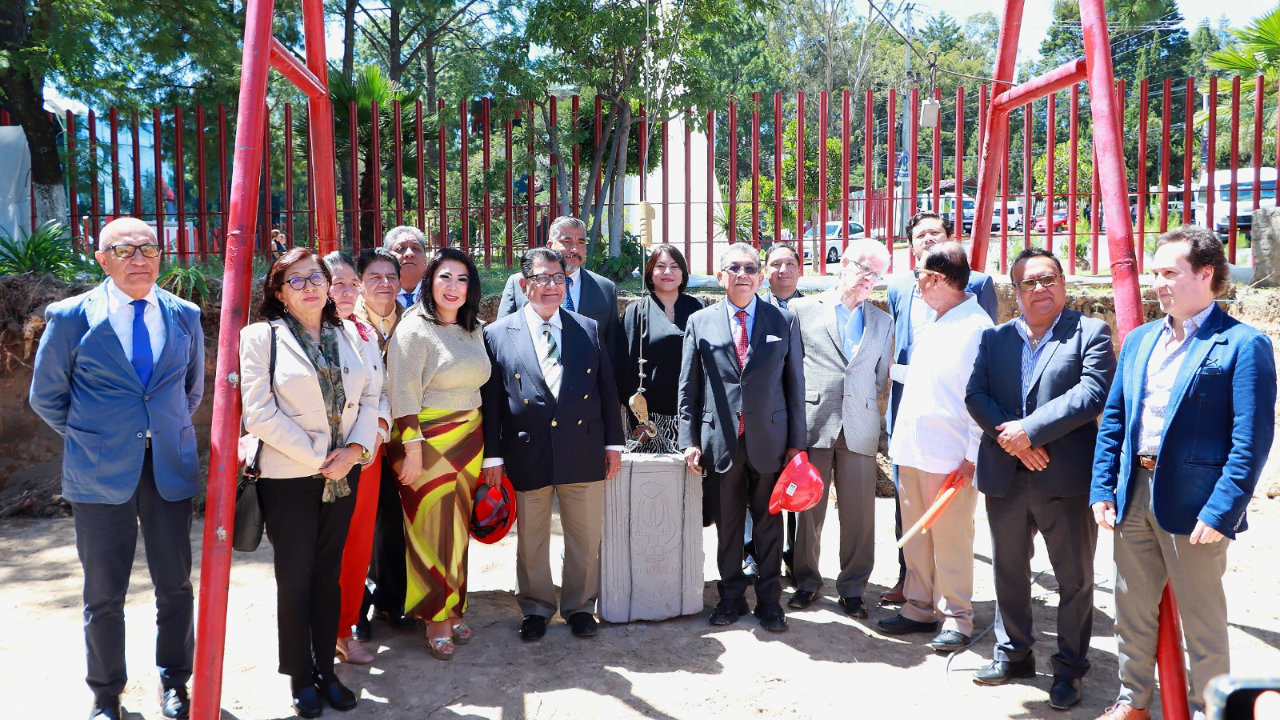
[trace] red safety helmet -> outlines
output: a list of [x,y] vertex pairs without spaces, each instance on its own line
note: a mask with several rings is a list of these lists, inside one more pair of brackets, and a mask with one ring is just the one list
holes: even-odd
[[802,451],[793,457],[782,470],[772,492],[769,504],[769,512],[776,515],[783,509],[794,512],[802,512],[815,506],[819,501],[825,488],[823,481],[818,471],[809,460],[806,452]]
[[517,511],[515,491],[504,472],[500,486],[493,487],[481,482],[475,492],[470,527],[470,535],[478,541],[487,544],[496,543],[504,537],[515,523]]

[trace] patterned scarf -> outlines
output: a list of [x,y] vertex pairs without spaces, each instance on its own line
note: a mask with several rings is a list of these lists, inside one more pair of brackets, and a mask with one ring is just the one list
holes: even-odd
[[[342,363],[338,343],[338,329],[322,323],[320,339],[318,343],[302,325],[290,315],[285,314],[284,318],[290,330],[315,368],[318,382],[326,410],[326,416],[330,430],[329,452],[345,444],[341,431],[342,410],[347,402],[342,381]],[[345,477],[334,480],[326,478],[322,501],[327,503],[350,494],[350,488]]]

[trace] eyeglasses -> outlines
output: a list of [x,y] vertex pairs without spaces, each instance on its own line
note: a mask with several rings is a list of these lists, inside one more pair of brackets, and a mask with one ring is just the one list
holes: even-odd
[[285,283],[296,291],[301,291],[306,287],[308,283],[315,286],[322,286],[327,283],[327,278],[323,273],[317,271],[308,276],[304,277],[300,276],[287,279]]
[[723,271],[731,275],[744,274],[751,276],[758,274],[759,270],[758,266],[754,264],[733,264],[723,268]]
[[564,285],[567,276],[563,273],[555,273],[553,274],[541,274],[532,276],[528,279],[537,286],[544,287],[549,287],[555,285]]
[[915,268],[912,270],[914,278],[917,280],[924,276],[933,275],[940,275],[941,273],[923,268]]
[[879,273],[874,271],[869,267],[855,260],[850,260],[849,265],[856,269],[860,273],[868,277],[873,280],[879,280],[884,276]]
[[395,275],[367,275],[362,278],[362,282],[366,282],[372,285],[385,284],[399,284],[399,277]]
[[1035,290],[1038,285],[1047,289],[1056,286],[1062,275],[1058,274],[1050,274],[1038,277],[1026,279],[1019,282],[1012,283],[1020,290],[1026,292],[1031,292]]
[[128,259],[133,258],[136,252],[141,251],[144,258],[157,258],[161,253],[161,245],[152,243],[138,245],[128,244],[116,244],[105,249],[105,251],[112,253],[118,258],[123,259]]

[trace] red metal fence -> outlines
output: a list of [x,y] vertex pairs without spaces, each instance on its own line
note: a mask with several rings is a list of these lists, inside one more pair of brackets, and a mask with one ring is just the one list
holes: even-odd
[[[623,200],[627,206],[646,199],[658,208],[658,238],[681,237],[691,264],[711,266],[712,245],[735,239],[761,243],[804,236],[820,269],[829,251],[826,233],[858,223],[866,233],[901,248],[904,218],[919,207],[938,207],[956,219],[960,236],[973,220],[962,212],[975,178],[989,88],[982,86],[943,98],[939,127],[919,128],[919,90],[759,97],[661,118],[636,117],[648,181]],[[420,101],[358,113],[356,106],[337,107],[341,166],[351,201],[340,201],[344,248],[359,250],[395,224],[422,227],[434,244],[466,244],[484,264],[507,263],[558,211],[556,173],[568,173],[571,211],[578,215],[593,143],[600,143],[607,101],[550,97],[542,108],[523,100],[439,102],[433,112]],[[1231,260],[1236,261],[1237,236],[1259,205],[1274,205],[1274,180],[1256,192],[1242,179],[1193,198],[1193,184],[1219,170],[1251,170],[1254,178],[1275,167],[1280,121],[1268,128],[1264,119],[1275,110],[1274,95],[1263,79],[1238,78],[1117,83],[1123,123],[1138,263],[1149,237],[1185,220],[1206,223],[1218,213]],[[225,107],[72,116],[65,117],[71,219],[77,238],[91,237],[117,212],[153,220],[180,260],[207,259],[220,253],[226,219],[231,139]],[[1015,112],[994,220],[1001,219],[990,256],[1004,272],[1011,253],[1033,243],[1062,250],[1071,272],[1097,272],[1099,264],[1097,181],[1090,181],[1091,149],[1077,134],[1080,96],[1076,86]],[[308,157],[296,145],[293,107],[282,103],[270,116],[259,223],[258,251],[266,254],[269,230],[275,226],[299,242],[313,236]],[[1224,140],[1213,112],[1198,126],[1194,115],[1204,103],[1213,108],[1220,100],[1230,108]],[[545,117],[558,127],[565,158],[547,151]],[[366,212],[358,206],[364,161],[383,169],[363,189]],[[691,168],[715,167],[704,188],[693,186]],[[793,171],[797,164],[817,175],[816,189]],[[705,152],[693,153],[690,137],[705,136]],[[831,139],[839,145],[838,166],[834,151],[818,152]],[[574,127],[586,138],[578,144],[566,140]],[[772,181],[772,194],[762,193],[762,181]]]

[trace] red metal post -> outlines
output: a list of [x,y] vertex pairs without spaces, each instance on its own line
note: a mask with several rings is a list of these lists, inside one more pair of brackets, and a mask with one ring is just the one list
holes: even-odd
[[199,235],[198,242],[201,261],[208,261],[209,244],[207,216],[207,187],[205,132],[205,116],[203,106],[197,106],[196,122],[197,136],[197,181],[199,209],[197,214]]
[[[956,237],[963,237],[963,208],[964,152],[965,120],[965,90],[963,86],[958,86],[956,92],[956,112],[954,136],[955,140],[955,165],[954,169],[955,197],[953,208],[953,221],[954,233]],[[914,254],[908,253],[909,260],[914,264]],[[940,189],[934,189],[936,198]],[[980,117],[977,125],[981,126]]]
[[[941,125],[941,117],[939,117],[939,123],[932,128],[931,137],[932,142],[931,177],[931,192],[935,202],[940,206],[939,199],[941,191],[942,162]],[[913,121],[911,125],[912,131],[912,150],[915,152],[918,129],[918,123]],[[934,99],[940,102],[941,98],[941,89],[934,87]],[[892,233],[890,233],[890,252],[893,248]],[[915,181],[913,176],[911,183],[914,194]],[[914,161],[912,167],[912,172],[916,171]],[[936,207],[935,212],[941,212],[940,207]],[[913,118],[918,116],[913,109]],[[914,261],[914,256],[909,252],[908,254]]]
[[1068,266],[1068,273],[1072,275],[1076,274],[1077,231],[1078,209],[1078,124],[1079,90],[1078,84],[1070,87],[1069,116],[1068,126],[1069,130],[1068,199],[1068,226],[1067,230],[1069,239]]
[[221,250],[225,252],[227,247],[226,236],[229,226],[229,205],[230,177],[228,172],[227,151],[228,146],[227,135],[226,108],[221,102],[218,107],[218,138],[219,160],[219,188],[221,224]]
[[1254,99],[1254,139],[1251,159],[1254,179],[1254,190],[1252,197],[1251,209],[1254,217],[1256,216],[1262,192],[1262,187],[1260,179],[1260,173],[1262,157],[1262,136],[1263,130],[1262,121],[1264,110],[1264,77],[1260,75],[1255,78]]
[[749,240],[757,250],[760,246],[760,226],[759,209],[760,197],[759,193],[760,149],[759,123],[760,93],[754,92],[752,102],[751,139],[750,159],[751,163],[751,191],[752,195],[751,206],[751,232]]
[[[819,246],[821,258],[815,253],[815,265],[820,275],[826,275],[826,231],[828,195],[827,190],[827,158],[826,145],[829,121],[828,113],[829,105],[829,96],[826,90],[820,92],[819,99],[819,129],[817,142],[819,173],[817,207],[818,214],[817,223],[821,228],[819,232],[821,239]],[[842,229],[842,236],[847,235]]]
[[870,236],[873,226],[872,206],[871,202],[873,187],[873,177],[874,167],[873,150],[874,144],[873,99],[872,90],[868,89],[865,93],[864,112],[864,200],[863,209],[864,228]]
[[[907,161],[907,189],[909,202],[907,210],[903,218],[904,228],[908,219],[919,211],[920,205],[918,189],[918,157],[919,125],[918,120],[920,103],[919,88],[912,87],[910,92],[907,124],[909,128],[909,138],[905,149],[908,154]],[[933,211],[941,213],[940,195],[936,192],[932,194]],[[934,175],[941,176],[941,170]],[[939,147],[942,140],[939,136]]]
[[[558,189],[560,169],[559,164],[559,156],[553,152],[549,152],[549,204],[554,215],[559,215],[557,202],[558,198]],[[548,98],[549,108],[549,120],[548,135],[558,131],[558,122],[557,99],[554,95]],[[640,185],[643,189],[643,180]]]
[[259,251],[266,257],[270,257],[270,231],[273,225],[272,169],[271,164],[271,120],[269,108],[264,103],[263,108],[265,123],[264,128],[262,166],[262,199],[265,204],[260,213],[260,225],[256,240]]
[[[993,83],[991,108],[987,113],[980,112],[985,130],[980,142],[978,190],[975,202],[972,241],[971,268],[979,270],[985,269],[990,233],[990,221],[994,208],[994,195],[999,167],[1008,165],[998,161],[1003,158],[1008,139],[1008,113],[1000,110],[996,99],[1000,93],[999,87]],[[997,45],[994,78],[995,83],[1008,84],[1013,76],[1023,11],[1023,0],[1005,0],[1005,8]]]
[[492,258],[491,213],[491,192],[488,180],[491,167],[491,99],[487,97],[481,100],[482,157],[483,177],[485,177],[483,199],[483,234],[484,264],[486,268],[490,267]]
[[141,176],[140,139],[140,127],[139,113],[135,110],[132,115],[131,131],[132,153],[133,185],[132,197],[134,207],[133,212],[136,217],[142,217]]
[[[1046,228],[1046,249],[1053,252],[1056,178],[1055,174],[1056,138],[1056,93],[1048,96],[1047,113],[1046,144],[1047,148],[1046,163],[1046,200],[1045,204]],[[1032,223],[1032,218],[1024,214],[1024,223]]]
[[1136,272],[1139,276],[1143,272],[1145,241],[1145,226],[1147,214],[1148,192],[1146,167],[1147,163],[1148,135],[1149,85],[1147,78],[1142,78],[1139,87],[1139,119],[1137,177],[1137,215],[1135,233],[1135,250]]
[[[805,96],[803,91],[797,93],[797,112],[796,157],[795,161],[796,175],[796,246],[801,249],[801,255],[803,258],[804,214],[804,205],[805,201],[804,182],[805,167],[804,162]],[[818,267],[818,258],[819,248],[815,245],[813,250],[815,267]],[[824,229],[820,228],[816,230],[815,235],[821,238]]]
[[[93,247],[96,241],[96,237],[90,238],[81,237],[78,190],[78,179],[75,141],[76,137],[75,116],[69,109],[66,113],[67,181],[69,205],[69,220],[73,240],[78,237],[84,242],[86,247]],[[135,199],[139,197],[140,182],[136,182],[134,191]],[[135,139],[137,133],[135,121]],[[137,154],[135,150],[135,162]],[[135,213],[140,216],[141,212]]]
[[177,243],[179,256],[184,262],[189,260],[189,249],[186,234],[185,209],[185,175],[182,109],[176,105],[174,109],[175,141],[175,170],[174,174],[175,184],[174,189],[176,201]]
[[354,101],[349,101],[347,110],[349,123],[349,182],[352,205],[350,217],[352,230],[353,251],[359,252],[361,248],[360,233],[360,216],[363,209],[361,205],[361,189],[359,175],[359,149],[357,136],[358,118],[358,111]]
[[[286,103],[284,107],[284,170],[285,200],[285,233],[291,243],[294,237],[294,214],[295,210],[294,185],[294,173],[292,121],[291,103]],[[310,210],[312,202],[307,202]]]
[[[1216,232],[1214,220],[1217,191],[1214,187],[1214,177],[1216,170],[1217,101],[1218,103],[1217,76],[1211,76],[1209,80],[1209,94],[1208,107],[1212,110],[1208,112],[1206,136],[1204,140],[1206,160],[1204,173],[1206,178],[1205,188],[1206,208],[1205,217],[1199,221],[1211,230]],[[1188,137],[1192,137],[1192,130],[1190,124],[1187,128]],[[1187,102],[1190,103],[1190,95]]]
[[112,191],[112,214],[119,217],[122,213],[121,204],[119,165],[119,151],[118,114],[116,108],[112,107],[109,111],[111,173]]
[[[1239,115],[1241,79],[1237,74],[1232,80],[1230,100],[1231,108],[1229,135],[1230,139],[1229,161],[1230,181],[1228,193],[1229,201],[1227,230],[1228,234],[1227,253],[1229,262],[1233,264],[1236,262],[1238,182],[1239,146]],[[1254,177],[1255,190],[1253,194],[1258,195],[1261,190],[1260,178]],[[1216,104],[1210,106],[1210,114],[1216,114]]]
[[1168,213],[1170,174],[1170,156],[1172,149],[1172,137],[1170,129],[1171,78],[1164,78],[1162,93],[1161,124],[1161,134],[1162,142],[1160,156],[1160,192],[1159,229],[1161,233],[1167,232],[1168,226]]
[[[1000,238],[1000,258],[999,265],[1001,273],[1008,273],[1008,223],[1004,221],[1008,215],[1007,209],[1010,192],[1010,164],[1011,140],[1007,137],[1003,148],[1003,156],[1000,172],[999,214],[1001,215]],[[975,225],[980,224],[989,226],[992,218],[985,216],[979,216],[975,215]],[[1009,122],[1006,114],[1005,124],[1007,129]]]
[[190,717],[194,720],[215,720],[219,717],[231,553],[230,540],[234,522],[235,475],[238,467],[237,447],[240,425],[239,363],[238,359],[239,331],[247,319],[252,265],[253,227],[258,198],[258,181],[263,150],[261,143],[265,127],[261,104],[265,97],[268,71],[267,54],[273,11],[273,0],[249,0],[246,12],[234,170],[224,256],[226,270],[214,384],[214,400],[210,439],[210,464],[201,566],[198,621]]
[[[450,245],[449,240],[447,177],[447,160],[446,156],[447,140],[447,131],[445,119],[446,104],[442,98],[437,101],[437,121],[438,125],[437,136],[439,207],[439,247],[446,247]],[[532,156],[532,134],[533,116],[532,105],[527,120],[530,133],[530,152]],[[530,216],[532,221],[533,179],[531,170],[529,182]]]
[[639,198],[642,202],[647,200],[648,166],[648,122],[645,106],[639,105],[639,129],[638,150],[639,156],[638,160],[639,174]]
[[403,143],[402,110],[401,102],[397,99],[393,104],[394,161],[393,190],[395,197],[395,208],[396,226],[404,225],[403,169]]
[[[1032,117],[1035,103],[1030,103],[1023,108],[1024,125],[1023,144],[1023,235],[1024,243],[1023,250],[1030,247],[1031,214],[1033,205],[1032,188],[1032,169],[1033,165],[1032,150],[1033,133]],[[1008,225],[1007,216],[1002,221],[1002,225]]]
[[[91,199],[90,232],[93,244],[97,242],[98,232],[102,222],[98,175],[98,164],[96,114],[90,109],[88,116],[88,165],[90,176]],[[160,175],[158,169],[159,165],[157,161],[157,202],[159,202]],[[157,140],[155,144],[157,155],[161,143]]]
[[[731,244],[737,241],[736,235],[737,209],[737,111],[736,102],[730,99],[728,110],[728,191],[727,206],[728,226],[727,241]],[[645,183],[643,156],[645,146],[642,133],[640,147],[642,155],[641,168],[641,199],[644,199],[643,190]],[[751,242],[749,236],[746,241]]]
[[382,205],[382,191],[383,177],[381,157],[380,107],[378,101],[372,101],[370,107],[370,127],[371,135],[370,158],[370,167],[366,168],[372,184],[372,211],[373,233],[375,241],[383,237]]
[[[780,92],[775,92],[773,99],[774,165],[774,197],[773,232],[774,242],[782,242],[782,215],[783,211],[782,192],[782,157],[783,139],[782,116],[782,100]],[[799,246],[800,239],[796,238],[795,244]]]
[[[894,234],[894,206],[897,200],[895,192],[896,184],[896,147],[895,140],[897,136],[896,127],[897,99],[896,88],[889,88],[886,111],[886,163],[885,190],[888,201],[885,207],[885,236],[889,251],[892,252]],[[940,165],[939,153],[935,153],[934,159],[935,167]],[[939,174],[935,172],[935,177]]]
[[418,217],[418,229],[425,234],[427,225],[426,218],[426,189],[428,182],[425,170],[425,158],[423,104],[420,98],[415,103],[415,131],[417,183],[416,198]]
[[511,117],[507,117],[504,122],[505,182],[504,211],[505,234],[504,255],[506,268],[513,267],[514,241],[513,159],[513,121]]
[[[573,144],[572,157],[573,166],[572,183],[572,213],[574,217],[580,217],[580,143],[575,140]],[[571,101],[571,127],[576,138],[580,106],[580,100],[578,95],[573,95]],[[663,137],[663,151],[664,215],[664,239],[665,237],[665,194],[666,188],[665,161],[666,121],[664,120],[662,125]]]
[[[535,193],[536,159],[534,149],[534,130],[535,126],[534,109],[532,102],[527,105],[528,112],[524,123],[526,131],[528,159],[527,194],[527,247],[533,247],[537,244],[542,244],[542,239],[537,237]],[[443,141],[441,147],[441,173],[443,176],[444,168]],[[598,192],[596,196],[598,202],[600,197]],[[442,209],[443,207],[443,193],[442,195]]]
[[1096,147],[1091,150],[1092,173],[1091,178],[1091,189],[1089,197],[1090,225],[1089,257],[1091,273],[1098,274],[1098,256],[1099,234],[1102,221],[1099,211],[1099,173]]
[[[459,161],[460,165],[461,235],[459,246],[465,251],[469,251],[471,244],[470,232],[469,181],[468,171],[469,167],[469,129],[467,100],[463,99],[460,103],[460,146]],[[555,185],[553,184],[553,194]]]
[[707,109],[706,144],[706,167],[708,168],[706,186],[706,239],[705,244],[706,264],[709,269],[713,268],[714,223],[715,157],[715,109]]
[[[849,227],[851,210],[850,205],[851,121],[851,98],[849,89],[844,89],[841,94],[841,115],[842,119],[841,140],[841,207],[842,227]],[[892,254],[890,254],[890,271],[892,268]]]

